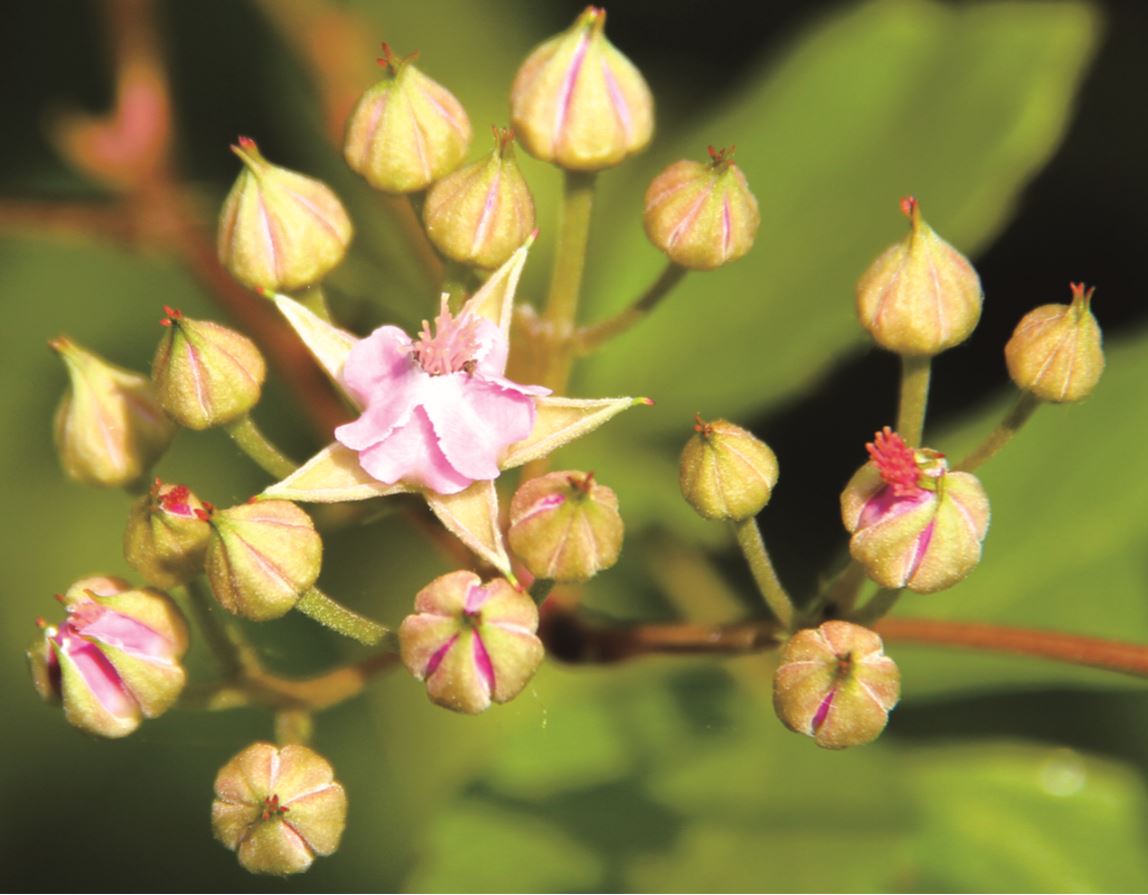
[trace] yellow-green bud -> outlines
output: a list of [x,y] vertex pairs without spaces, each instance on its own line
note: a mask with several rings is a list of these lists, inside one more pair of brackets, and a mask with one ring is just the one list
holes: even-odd
[[166,451],[177,429],[161,408],[151,381],[145,376],[114,365],[62,336],[48,343],[65,362],[71,385],[57,408],[54,426],[55,441],[61,465],[68,476],[83,483],[106,486],[132,486],[144,479],[152,466]]
[[152,585],[165,588],[184,583],[202,571],[205,553],[211,530],[207,520],[208,508],[184,485],[163,484],[157,479],[149,494],[142,496],[133,504],[124,536],[124,555],[128,562]]
[[909,235],[883,252],[862,275],[856,286],[857,311],[861,322],[879,346],[902,355],[931,356],[963,342],[972,332],[979,320],[983,298],[979,278],[967,259],[936,234],[922,218],[918,201],[910,196],[901,200],[901,208],[911,223]]
[[740,521],[753,517],[768,504],[779,475],[777,457],[769,447],[746,430],[724,420],[705,422],[698,416],[694,429],[696,433],[687,443],[681,455],[679,485],[684,498],[702,517],[713,520]]
[[1070,285],[1074,297],[1070,305],[1050,304],[1036,308],[1022,318],[1005,348],[1005,356],[1010,376],[1019,388],[1047,401],[1061,403],[1079,401],[1089,396],[1098,382],[1105,365],[1100,328],[1089,307],[1094,290],[1075,283]]
[[654,123],[654,104],[649,88],[637,68],[606,39],[604,32],[606,11],[589,5],[568,30],[548,40],[534,49],[519,69],[511,90],[512,126],[525,149],[535,157],[569,170],[594,171],[613,166],[645,148],[652,138]]
[[217,247],[220,261],[240,282],[254,289],[277,291],[295,291],[318,282],[343,260],[353,234],[350,218],[336,195],[320,181],[272,164],[265,160],[254,141],[241,136],[232,149],[245,165],[225,201],[220,216]]
[[732,159],[733,148],[719,150],[709,147],[710,161],[706,163],[684,160],[671,164],[652,181],[645,194],[644,227],[651,242],[677,264],[690,269],[710,270],[740,258],[751,249],[760,221],[758,205],[741,170]]

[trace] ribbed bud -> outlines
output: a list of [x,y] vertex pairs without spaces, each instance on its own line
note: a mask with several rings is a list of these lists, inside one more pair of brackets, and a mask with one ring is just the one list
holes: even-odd
[[111,739],[133,733],[143,718],[156,718],[176,701],[187,679],[180,662],[188,646],[186,625],[177,607],[164,593],[149,589],[134,589],[125,581],[107,576],[77,580],[60,599],[68,613],[65,621],[58,626],[40,622],[44,635],[27,651],[35,688],[46,701],[62,701],[66,719],[76,727]]
[[683,497],[702,517],[713,520],[742,521],[752,517],[767,505],[779,475],[777,458],[769,447],[746,430],[724,420],[705,422],[698,416],[694,429],[696,433],[687,443],[681,454],[679,484]]
[[594,481],[593,473],[560,471],[529,479],[520,486],[510,503],[509,545],[533,576],[560,582],[583,582],[616,563],[622,544],[624,528],[615,491]]
[[941,238],[922,219],[919,204],[915,198],[907,197],[901,200],[901,209],[910,220],[910,231],[904,239],[888,248],[875,260],[858,281],[856,289],[857,311],[862,324],[880,347],[903,355],[931,356],[963,342],[972,332],[979,320],[983,298],[979,278],[967,259]]
[[220,215],[217,248],[220,261],[240,282],[254,289],[277,291],[295,291],[318,282],[342,261],[354,233],[350,218],[336,195],[322,182],[270,163],[264,159],[254,141],[241,136],[232,150],[245,164],[226,199]]
[[644,227],[651,242],[677,264],[690,269],[711,270],[742,257],[752,248],[760,220],[757,200],[750,191],[743,173],[733,160],[733,148],[717,150],[709,146],[710,161],[706,163],[684,160],[672,164],[655,177],[645,193]]
[[321,568],[322,542],[308,514],[289,501],[262,500],[216,511],[210,517],[213,530],[206,554],[206,572],[214,596],[228,611],[255,621],[269,620],[285,615],[316,582]]
[[446,257],[467,265],[488,269],[498,268],[523,244],[534,230],[535,219],[534,204],[529,188],[518,167],[513,148],[514,136],[510,130],[495,129],[496,148],[487,158],[454,172],[435,184],[428,193],[424,211],[424,218],[429,238]]
[[950,471],[942,455],[927,449],[914,450],[887,427],[867,446],[872,459],[851,478],[840,498],[844,525],[851,534],[850,554],[866,568],[870,578],[885,588],[906,588],[921,593],[929,593],[949,588],[967,576],[979,561],[990,518],[989,498],[978,480],[971,473]]
[[525,149],[535,157],[573,171],[594,171],[613,166],[645,148],[652,138],[654,123],[653,97],[639,70],[606,39],[604,32],[606,11],[589,5],[568,30],[536,47],[518,70],[511,91],[512,126]]
[[866,628],[844,621],[829,621],[814,629],[804,629],[795,633],[782,649],[773,684],[774,704],[778,717],[791,730],[811,737],[822,748],[840,749],[867,743],[877,738],[886,726],[888,715],[900,698],[900,673],[895,663],[883,653],[883,645],[879,636]]
[[145,376],[111,364],[65,337],[59,337],[48,343],[64,360],[71,385],[59,404],[54,420],[54,437],[61,465],[68,476],[83,483],[113,487],[134,485],[146,477],[151,467],[166,451],[177,429],[160,406],[152,382]]
[[1071,284],[1073,297],[1071,305],[1051,304],[1038,307],[1023,317],[1005,348],[1005,356],[1010,376],[1019,388],[1047,401],[1061,403],[1079,401],[1091,394],[1099,380],[1105,365],[1100,328],[1090,309],[1091,298],[1095,290],[1086,288],[1083,284]]
[[124,536],[124,555],[128,562],[152,585],[165,588],[184,583],[202,571],[205,553],[211,529],[204,517],[207,507],[184,485],[164,484],[157,479],[149,493],[141,497],[133,504]]
[[471,137],[470,123],[464,108],[448,90],[422,73],[412,64],[417,54],[401,59],[384,42],[383,57],[378,60],[384,71],[383,79],[367,90],[361,98],[351,116],[344,148],[344,156],[349,166],[364,177],[371,186],[388,193],[401,194],[421,191],[455,169],[465,156]]
[[402,661],[416,678],[426,683],[429,698],[437,704],[461,713],[475,714],[486,710],[492,702],[504,703],[516,696],[533,676],[545,653],[536,633],[540,616],[532,599],[501,578],[485,584],[471,571],[457,571],[437,578],[420,591],[415,600],[415,614],[407,616],[398,629]]
[[346,822],[347,798],[342,785],[335,780],[332,766],[322,755],[302,745],[286,745],[281,748],[259,741],[243,750],[220,769],[214,784],[215,799],[212,805],[212,828],[216,839],[237,854],[240,865],[250,872],[283,876],[307,871],[316,856],[328,856],[337,850]]
[[244,415],[259,401],[266,368],[262,355],[252,341],[235,331],[216,323],[186,318],[177,310],[165,306],[166,318],[161,322],[167,329],[154,356],[152,373],[159,399],[167,413],[183,426],[196,430],[227,424]]

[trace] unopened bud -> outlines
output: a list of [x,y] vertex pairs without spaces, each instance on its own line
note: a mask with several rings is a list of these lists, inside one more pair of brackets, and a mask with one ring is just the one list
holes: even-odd
[[124,553],[127,560],[149,583],[158,587],[172,587],[185,582],[202,571],[205,551],[212,530],[204,518],[206,507],[185,485],[164,484],[157,479],[150,492],[133,503],[124,537]]
[[910,196],[901,200],[901,209],[910,220],[910,231],[905,238],[886,249],[861,276],[856,288],[857,311],[862,324],[881,347],[902,355],[931,356],[963,342],[972,332],[979,320],[983,298],[979,278],[967,259],[936,234],[922,218],[918,201]]
[[161,408],[152,383],[146,376],[113,365],[65,337],[59,337],[48,343],[65,361],[71,385],[60,403],[55,417],[54,434],[61,465],[68,476],[83,483],[107,486],[131,486],[143,480],[152,466],[166,451],[177,429]]
[[308,870],[316,856],[327,856],[336,851],[346,823],[347,797],[341,784],[335,781],[333,768],[323,756],[303,745],[286,745],[281,748],[259,741],[243,750],[220,769],[215,780],[212,810],[212,828],[216,839],[237,854],[240,865],[250,872],[284,876]]
[[544,655],[543,645],[536,635],[539,620],[538,611],[530,596],[516,589],[504,579],[495,579],[484,585],[474,572],[458,571],[437,578],[420,591],[415,600],[415,614],[407,616],[398,629],[402,661],[416,678],[426,682],[429,698],[438,705],[472,715],[486,710],[492,702],[504,703],[515,697],[532,677]]
[[841,495],[842,516],[846,529],[852,533],[850,548],[851,556],[865,567],[870,578],[886,589],[906,587],[922,594],[946,589],[964,579],[980,561],[983,541],[988,529],[990,513],[988,497],[979,481],[971,473],[950,471],[943,455],[928,449],[911,449],[902,438],[887,427],[867,447],[872,459],[858,470]]
[[401,194],[421,191],[455,169],[465,156],[471,137],[470,124],[464,108],[447,89],[421,72],[412,64],[416,54],[403,58],[394,55],[389,46],[383,43],[383,57],[378,61],[384,70],[383,79],[367,90],[361,98],[351,116],[344,148],[344,156],[349,166],[364,177],[371,186],[388,193]]
[[655,177],[646,191],[644,218],[645,230],[651,242],[675,263],[686,268],[702,270],[714,269],[741,257],[751,249],[760,221],[757,200],[750,191],[743,173],[733,160],[733,148],[719,150],[709,147],[710,161],[706,163],[684,160],[672,164]]
[[639,70],[606,39],[604,32],[606,11],[589,5],[569,29],[536,47],[518,70],[511,91],[512,125],[524,148],[535,157],[569,170],[594,171],[613,166],[645,148],[652,138],[654,124],[653,97]]
[[227,197],[220,215],[217,249],[220,261],[240,282],[254,289],[277,291],[295,291],[317,283],[342,261],[353,234],[351,221],[337,196],[320,181],[272,164],[264,159],[254,141],[241,136],[232,150],[244,163],[244,167]]
[[214,512],[210,517],[213,530],[206,556],[206,572],[214,596],[230,612],[255,621],[271,620],[286,614],[317,580],[321,568],[322,542],[308,514],[289,501],[261,500]]
[[814,629],[804,629],[795,633],[783,647],[773,682],[774,706],[779,718],[791,730],[811,737],[822,748],[840,749],[867,743],[877,738],[886,726],[888,714],[900,699],[900,673],[894,661],[885,655],[880,637],[866,628],[845,621],[829,621]]
[[1005,348],[1005,356],[1010,376],[1019,388],[1047,401],[1061,403],[1082,400],[1091,394],[1099,380],[1105,365],[1100,328],[1089,307],[1094,290],[1075,283],[1071,285],[1073,297],[1071,305],[1049,304],[1036,308],[1022,318]]
[[83,730],[110,738],[121,737],[133,732],[144,718],[156,718],[177,700],[187,676],[179,663],[187,648],[187,627],[179,611],[167,595],[151,589],[134,589],[124,580],[98,576],[75,582],[61,599],[68,616],[59,626],[41,622],[43,636],[27,651],[34,683],[43,699],[62,702],[67,721]]
[[704,518],[715,520],[740,521],[753,517],[767,505],[779,475],[777,457],[769,447],[746,430],[724,420],[705,422],[698,416],[695,427],[696,433],[687,443],[681,455],[679,484],[684,499]]
[[508,537],[510,547],[534,577],[563,582],[581,582],[614,565],[620,553],[624,529],[615,491],[594,481],[593,474],[574,471],[560,471],[529,479],[520,486],[511,501]]
[[259,401],[266,368],[262,355],[252,341],[235,331],[214,322],[189,319],[177,310],[165,306],[167,316],[161,323],[167,328],[153,360],[153,378],[160,401],[168,414],[186,428],[200,430],[229,423],[244,415]]

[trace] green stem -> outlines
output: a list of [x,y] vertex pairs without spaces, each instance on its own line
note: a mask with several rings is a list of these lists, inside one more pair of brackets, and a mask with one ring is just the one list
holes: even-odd
[[792,600],[777,576],[755,519],[752,518],[733,524],[738,543],[746,559],[758,587],[767,604],[777,619],[785,629],[791,629],[794,618],[794,609]]
[[275,742],[281,746],[290,745],[308,745],[312,739],[314,725],[311,713],[305,709],[292,708],[276,711],[274,724],[275,730]]
[[256,426],[249,415],[245,415],[225,427],[228,434],[244,453],[266,472],[277,479],[285,478],[295,472],[297,465],[281,453],[263,434]]
[[911,447],[919,447],[922,442],[931,372],[931,357],[904,355],[902,359],[902,373],[898,416],[896,430]]
[[255,648],[249,644],[233,618],[223,612],[200,580],[194,580],[185,587],[187,600],[200,632],[214,655],[224,677],[231,682],[248,675],[263,673]]
[[888,613],[895,605],[904,591],[903,588],[889,588],[880,590],[860,609],[850,619],[860,625],[871,626]]
[[867,579],[866,569],[855,560],[851,559],[828,583],[806,611],[806,616],[816,624],[823,620],[821,613],[826,607],[833,607],[833,617],[845,616],[851,611],[859,594],[860,589]]
[[386,639],[389,646],[396,646],[396,641],[391,631],[387,628],[346,608],[314,586],[302,596],[295,608],[305,615],[336,632],[370,646],[377,645]]
[[636,301],[616,315],[591,326],[581,328],[576,335],[576,350],[581,355],[590,354],[611,339],[627,331],[651,313],[682,279],[689,270],[670,261],[658,277]]
[[972,471],[982,465],[998,453],[1027,421],[1041,404],[1041,400],[1030,392],[1023,392],[1018,400],[1009,411],[1001,422],[977,448],[953,468],[957,470]]

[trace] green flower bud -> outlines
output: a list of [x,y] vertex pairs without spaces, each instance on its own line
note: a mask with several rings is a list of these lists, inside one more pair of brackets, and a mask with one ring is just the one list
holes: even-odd
[[332,765],[323,757],[306,746],[288,745],[281,748],[259,741],[243,750],[220,769],[214,784],[215,799],[212,805],[212,828],[216,839],[237,854],[240,865],[250,872],[284,876],[308,870],[316,855],[327,856],[336,851],[346,823],[347,797],[341,784],[335,781]]
[[649,239],[676,264],[690,269],[711,270],[740,258],[752,248],[760,220],[758,205],[741,170],[732,160],[733,148],[719,150],[709,147],[710,163],[683,160],[670,165],[652,181],[645,194],[644,226]]
[[512,125],[524,148],[535,157],[569,170],[594,171],[611,167],[645,148],[652,138],[654,124],[653,97],[639,70],[607,40],[604,34],[606,11],[589,5],[569,29],[537,46],[518,70],[511,91]]
[[534,577],[563,582],[582,582],[616,563],[621,549],[624,527],[618,508],[617,496],[613,490],[594,481],[593,474],[574,471],[560,471],[529,479],[520,486],[510,503],[509,545]]
[[83,483],[107,486],[132,486],[144,479],[152,466],[166,451],[177,429],[160,406],[153,385],[146,377],[111,364],[65,337],[59,337],[48,343],[65,362],[71,385],[57,408],[54,427],[55,442],[62,467],[68,476]]
[[1010,376],[1019,388],[1047,401],[1059,403],[1079,401],[1089,396],[1098,382],[1105,365],[1100,328],[1089,307],[1094,289],[1086,289],[1083,284],[1071,284],[1073,299],[1071,305],[1049,304],[1036,308],[1022,318],[1005,348],[1005,356]]
[[534,230],[535,217],[533,199],[514,157],[513,132],[495,128],[496,148],[486,159],[465,167],[437,182],[429,191],[424,210],[424,218],[429,238],[447,258],[467,265],[490,269],[498,268],[522,245]]
[[165,306],[167,316],[161,323],[168,328],[158,347],[153,362],[153,380],[161,403],[170,416],[187,428],[200,430],[229,423],[243,416],[259,401],[266,370],[262,356],[253,342],[237,332],[214,322],[188,319],[177,310]]
[[505,703],[520,693],[540,665],[545,650],[536,635],[540,616],[532,599],[501,578],[485,584],[471,571],[459,571],[438,577],[419,592],[415,602],[416,613],[406,617],[398,630],[402,661],[417,679],[426,682],[429,699],[437,704],[462,713],[475,714],[486,710],[492,702]]
[[795,633],[782,649],[773,684],[774,706],[780,720],[791,730],[811,737],[822,748],[840,749],[867,743],[877,738],[886,726],[888,714],[900,699],[900,673],[893,660],[884,655],[881,637],[867,629],[845,621],[829,621],[814,629],[804,629]]
[[465,156],[471,137],[470,124],[464,108],[448,90],[422,73],[412,64],[417,54],[404,58],[396,57],[385,42],[380,63],[384,69],[384,78],[364,93],[351,116],[344,148],[344,156],[349,166],[364,177],[371,186],[388,193],[403,194],[421,191],[455,169]]
[[983,298],[979,278],[967,259],[941,238],[922,219],[918,202],[912,196],[901,200],[902,210],[911,221],[910,232],[904,239],[885,250],[870,266],[858,281],[856,289],[857,311],[862,324],[881,347],[902,355],[931,356],[963,342],[972,332],[979,320]]
[[322,542],[309,516],[291,502],[274,500],[259,500],[216,512],[211,515],[212,535],[207,548],[206,571],[214,596],[228,611],[255,621],[271,620],[286,614],[317,580],[321,568]]
[[202,571],[205,553],[211,530],[206,520],[207,508],[185,485],[163,484],[157,479],[149,494],[140,498],[133,504],[124,536],[124,553],[127,560],[149,583],[159,587],[171,587],[184,583]]
[[779,475],[777,458],[769,447],[746,430],[724,420],[706,422],[697,416],[694,436],[688,441],[681,455],[679,484],[684,499],[704,518],[715,520],[740,521],[753,517],[767,505]]
[[264,159],[254,141],[241,136],[232,150],[245,165],[225,201],[220,215],[217,250],[220,261],[242,284],[257,290],[294,291],[319,282],[342,261],[353,234],[351,221],[337,196],[320,181],[272,164]]

